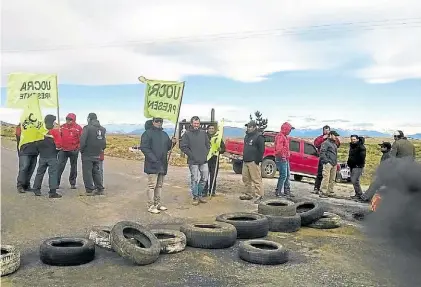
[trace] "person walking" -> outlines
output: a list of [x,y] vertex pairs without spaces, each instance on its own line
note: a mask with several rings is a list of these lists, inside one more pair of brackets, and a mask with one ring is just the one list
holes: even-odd
[[57,186],[58,161],[57,156],[58,152],[61,148],[61,137],[59,129],[54,129],[54,123],[56,119],[56,116],[48,114],[44,120],[45,126],[48,132],[45,136],[44,140],[37,142],[40,157],[39,158],[38,167],[36,175],[34,182],[33,188],[35,196],[42,196],[41,187],[43,180],[45,174],[48,168],[49,182],[49,198],[60,198],[63,196],[57,193],[58,184]]
[[415,146],[405,137],[403,131],[399,130],[394,133],[394,138],[395,140],[392,146],[390,153],[391,156],[397,158],[409,158],[414,160],[416,159],[416,155]]
[[19,165],[17,180],[17,193],[23,193],[31,191],[31,185],[30,181],[35,170],[37,163],[39,153],[37,143],[33,142],[23,144],[19,150],[19,146],[21,135],[21,125],[20,122],[18,128],[17,126],[15,132],[17,143],[17,149],[19,160],[18,159]]
[[291,193],[290,188],[290,165],[289,160],[290,156],[289,139],[289,135],[294,128],[290,123],[286,122],[282,124],[281,129],[275,139],[275,160],[277,167],[279,171],[279,176],[275,193],[277,197],[283,196],[294,197]]
[[83,178],[86,194],[87,196],[98,195],[102,195],[104,192],[103,182],[100,170],[100,156],[106,148],[106,129],[100,125],[100,124],[95,113],[90,113],[87,118],[88,124],[83,127],[82,134],[80,140],[80,149],[82,161],[82,168]]
[[187,155],[189,168],[191,175],[191,188],[193,200],[192,204],[195,205],[208,202],[204,198],[204,187],[209,175],[209,171],[207,162],[207,158],[210,148],[210,144],[209,139],[205,131],[200,129],[200,118],[197,116],[193,116],[190,121],[190,129],[185,132],[181,140],[180,147],[181,151]]
[[66,117],[66,122],[61,126],[62,148],[58,154],[59,169],[58,170],[58,186],[60,186],[61,180],[62,175],[66,166],[68,159],[70,159],[70,169],[69,182],[71,186],[71,189],[76,189],[77,167],[77,162],[79,153],[80,145],[80,139],[82,132],[82,127],[76,123],[76,115],[73,113],[69,113]]
[[256,197],[256,204],[260,202],[263,197],[264,193],[262,181],[261,168],[260,164],[262,161],[265,148],[265,144],[263,135],[257,130],[257,125],[255,121],[251,120],[248,124],[245,125],[247,128],[246,134],[244,140],[243,161],[242,174],[242,179],[245,186],[245,193],[240,196],[240,200],[251,200]]
[[[204,190],[204,195],[207,196],[209,192],[213,196],[215,196],[216,186],[216,182],[219,170],[219,163],[217,162],[219,159],[218,155],[213,154],[208,161],[209,178],[205,185]],[[212,123],[208,127],[207,134],[209,138],[210,146],[217,145],[216,141],[217,141],[218,134],[216,133],[217,129],[217,125]],[[219,147],[215,147],[213,150],[217,150],[219,154],[223,154],[225,151],[225,144],[222,138]],[[221,132],[223,131],[218,131]]]
[[337,148],[336,140],[339,135],[336,131],[330,131],[326,140],[322,143],[320,151],[320,159],[322,163],[323,169],[323,178],[321,184],[321,188],[319,193],[319,197],[325,198],[334,194],[333,190],[335,182],[337,167],[337,152],[338,146]]
[[147,192],[148,200],[147,205],[149,213],[157,214],[161,211],[167,210],[167,208],[161,204],[161,195],[164,179],[168,169],[168,152],[175,146],[176,142],[175,138],[170,139],[167,133],[162,129],[163,119],[161,118],[154,118],[145,122],[145,132],[142,134],[140,148],[145,157],[144,167],[144,171],[147,175],[148,181],[148,188]]
[[366,148],[364,145],[365,140],[364,137],[360,137],[357,135],[351,135],[350,138],[349,157],[348,155],[347,165],[349,166],[351,175],[351,181],[353,185],[355,194],[355,195],[350,197],[353,199],[361,199],[362,191],[360,183],[360,179],[362,175],[364,169],[366,156]]

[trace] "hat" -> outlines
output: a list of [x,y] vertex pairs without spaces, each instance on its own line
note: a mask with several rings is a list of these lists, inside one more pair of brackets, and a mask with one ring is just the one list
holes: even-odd
[[400,130],[398,130],[394,132],[394,136],[403,137],[404,137],[404,133]]
[[257,125],[255,121],[253,120],[250,121],[246,124],[244,125],[247,127],[257,127]]
[[340,136],[337,132],[333,130],[334,131],[330,131],[329,134],[329,135]]
[[391,143],[389,142],[384,142],[380,144],[377,144],[382,147],[384,147],[388,149],[391,149],[392,147]]
[[88,119],[93,120],[97,120],[97,115],[94,113],[90,113],[89,112]]

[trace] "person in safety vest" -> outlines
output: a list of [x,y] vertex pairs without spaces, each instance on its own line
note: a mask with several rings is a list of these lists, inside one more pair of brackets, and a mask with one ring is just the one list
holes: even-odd
[[[214,122],[208,126],[207,132],[210,142],[211,147],[208,156],[209,179],[206,183],[204,189],[204,195],[207,196],[210,192],[214,197],[216,188],[216,182],[219,169],[218,154],[223,154],[225,151],[225,145],[223,139],[218,143],[218,133],[216,132],[217,126]],[[223,131],[218,131],[221,132]]]

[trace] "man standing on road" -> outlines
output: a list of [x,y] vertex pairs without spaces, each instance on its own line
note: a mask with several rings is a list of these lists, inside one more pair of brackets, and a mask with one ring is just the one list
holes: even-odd
[[207,156],[210,149],[210,144],[209,139],[205,131],[200,129],[200,121],[199,117],[195,116],[191,118],[190,125],[191,123],[190,130],[186,131],[182,138],[180,145],[181,151],[187,155],[189,168],[191,175],[191,187],[193,199],[192,205],[196,205],[207,202],[204,198],[204,187],[209,175],[207,160]]
[[98,195],[103,195],[104,189],[100,167],[100,156],[106,147],[106,129],[100,125],[100,124],[95,113],[90,113],[87,120],[88,124],[84,126],[80,140],[80,149],[82,160],[82,168],[84,184],[87,196]]
[[262,180],[260,163],[262,162],[265,148],[265,144],[263,135],[257,130],[257,126],[256,122],[252,120],[246,125],[247,129],[246,135],[244,139],[243,161],[242,174],[242,179],[245,186],[245,193],[239,197],[242,200],[251,200],[255,197],[257,198],[255,203],[259,203],[264,195]]
[[412,158],[414,161],[416,158],[415,146],[405,137],[403,131],[399,130],[394,133],[394,138],[395,140],[392,146],[392,148],[390,154],[392,157],[401,158]]
[[334,194],[333,190],[335,182],[337,167],[337,152],[338,146],[337,148],[336,140],[339,135],[336,131],[330,131],[327,139],[322,143],[320,151],[320,161],[322,162],[323,170],[323,178],[321,184],[321,189],[319,195],[321,198],[325,198],[329,196]]
[[[204,189],[204,195],[207,196],[210,189],[212,196],[215,196],[216,186],[216,182],[219,170],[219,163],[217,163],[218,157],[217,155],[213,154],[208,161],[209,175],[210,173],[209,179],[206,183]],[[211,146],[216,145],[217,145],[216,140],[218,136],[217,137],[216,131],[217,127],[216,124],[211,124],[208,126],[208,130],[207,132]],[[223,154],[225,151],[225,145],[223,139],[221,139],[219,150],[218,147],[215,147],[214,150],[218,150],[219,153],[219,154]],[[211,151],[212,153],[212,148]]]
[[281,129],[275,139],[275,159],[277,167],[279,171],[279,176],[275,194],[277,197],[284,196],[294,197],[290,191],[290,167],[289,160],[290,156],[289,139],[289,135],[293,128],[294,129],[290,123],[286,122],[282,124]]
[[46,129],[49,130],[45,136],[44,140],[37,142],[40,156],[38,164],[38,167],[33,187],[35,196],[41,196],[41,187],[42,183],[45,173],[48,168],[49,182],[49,198],[61,198],[62,196],[56,192],[58,187],[57,182],[58,163],[57,156],[58,151],[61,149],[61,137],[59,129],[54,129],[54,123],[57,118],[53,115],[47,115],[44,120]]
[[21,126],[19,123],[19,127],[16,128],[16,136],[18,149],[19,163],[19,168],[17,180],[17,189],[18,193],[24,193],[31,190],[30,185],[31,187],[30,181],[36,167],[38,155],[39,154],[38,147],[36,142],[32,142],[22,145],[19,150],[19,145],[21,134]]
[[350,198],[355,199],[361,199],[362,191],[360,183],[360,179],[362,175],[364,169],[366,156],[366,148],[364,145],[365,140],[364,137],[360,137],[357,135],[350,135],[350,143],[349,154],[347,164],[349,166],[351,175],[351,181],[353,185],[354,189],[355,195]]
[[148,179],[148,188],[147,192],[148,198],[148,210],[150,213],[157,214],[168,209],[165,206],[161,205],[161,193],[164,179],[168,169],[168,152],[173,148],[176,143],[175,137],[171,140],[166,132],[162,130],[163,118],[153,118],[153,120],[148,120],[145,124],[145,132],[142,134],[140,148],[145,157],[144,167],[144,171],[147,175]]
[[58,186],[60,186],[61,178],[66,165],[69,158],[70,158],[70,171],[69,182],[71,186],[71,189],[76,189],[77,167],[77,163],[80,145],[80,139],[82,132],[81,126],[76,123],[76,115],[70,112],[66,117],[66,123],[61,126],[62,146],[62,150],[59,151],[58,156],[59,165],[58,176]]

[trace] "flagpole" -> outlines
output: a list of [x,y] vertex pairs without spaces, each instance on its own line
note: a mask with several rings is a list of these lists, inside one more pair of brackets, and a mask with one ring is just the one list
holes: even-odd
[[[212,190],[213,190],[216,183],[216,178],[219,166],[219,161],[220,157],[219,150],[218,152],[217,158],[214,174],[213,181],[211,186],[210,187],[210,200],[212,197]],[[215,187],[215,191],[216,193],[216,189]]]
[[[173,139],[174,138],[176,137],[176,133],[179,122],[179,118],[181,109],[182,102],[184,93],[185,81],[183,83],[183,87],[181,93],[181,97],[178,111],[177,116],[177,118],[173,135]],[[167,160],[168,164],[170,161],[170,159],[172,152],[173,149],[172,148],[169,152]]]
[[57,100],[57,122],[59,127],[59,131],[61,131],[60,120],[60,115],[59,106],[60,108],[59,102],[58,87],[58,77],[56,74],[56,84]]

